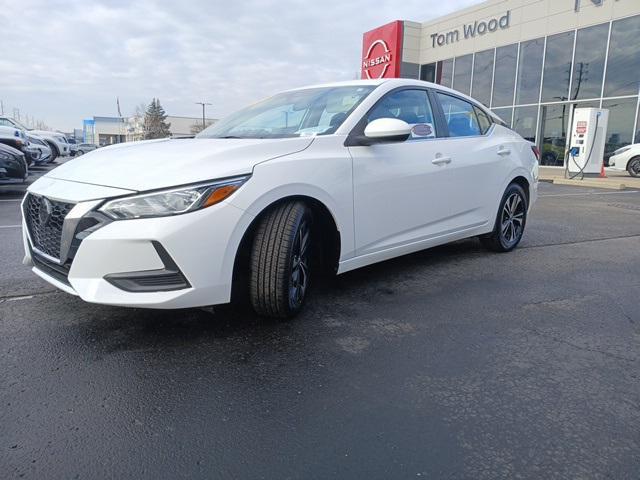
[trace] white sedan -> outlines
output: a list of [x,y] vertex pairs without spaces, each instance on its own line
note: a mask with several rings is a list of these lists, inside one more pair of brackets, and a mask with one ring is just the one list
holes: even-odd
[[168,139],[116,145],[91,152],[53,170],[32,184],[23,202],[23,235],[27,261],[40,278],[91,303],[166,309],[215,305],[247,297],[259,315],[289,318],[301,310],[314,276],[324,271],[338,274],[388,259],[476,235],[490,250],[510,252],[521,241],[529,212],[537,196],[538,169],[537,150],[477,101],[450,89],[416,80],[396,79],[337,83],[286,91],[232,114],[191,139]]
[[640,144],[633,144],[621,148],[615,151],[609,159],[609,167],[615,170],[627,171],[632,177],[640,177]]

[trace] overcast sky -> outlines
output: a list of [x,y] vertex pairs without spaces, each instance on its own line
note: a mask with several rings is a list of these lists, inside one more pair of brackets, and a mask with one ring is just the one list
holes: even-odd
[[480,2],[476,0],[367,0],[317,1],[273,0],[183,0],[179,1],[67,0],[0,0],[0,23],[3,33],[0,43],[0,97],[8,114],[19,107],[23,121],[25,114],[43,120],[51,127],[68,131],[82,126],[82,119],[96,115],[117,116],[116,99],[119,95],[123,116],[132,114],[137,104],[149,102],[152,97],[159,97],[168,114],[198,117],[201,107],[193,103],[204,100],[213,104],[207,116],[220,117],[247,103],[287,88],[321,82],[353,79],[359,70],[362,33],[396,19],[425,21]]

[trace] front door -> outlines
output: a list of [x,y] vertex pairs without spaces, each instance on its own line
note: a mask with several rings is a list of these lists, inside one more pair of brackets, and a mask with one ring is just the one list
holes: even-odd
[[349,147],[353,160],[354,204],[354,218],[357,255],[366,255],[434,237],[456,228],[456,221],[451,219],[451,213],[446,200],[452,189],[452,179],[449,173],[451,160],[442,153],[442,143],[448,141],[437,138],[433,112],[426,89],[404,89],[391,92],[381,99],[368,116],[368,122],[380,118],[397,118],[405,121],[413,127],[411,137],[403,142],[380,143],[369,146]]

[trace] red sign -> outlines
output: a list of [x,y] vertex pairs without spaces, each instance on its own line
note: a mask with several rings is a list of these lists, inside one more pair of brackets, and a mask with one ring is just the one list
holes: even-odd
[[396,78],[400,77],[400,70],[402,50],[403,21],[395,21],[365,33],[363,36],[363,45],[361,69],[361,78],[366,79],[391,78]]
[[587,130],[587,122],[585,121],[578,121],[576,125],[576,133],[579,134],[585,134]]

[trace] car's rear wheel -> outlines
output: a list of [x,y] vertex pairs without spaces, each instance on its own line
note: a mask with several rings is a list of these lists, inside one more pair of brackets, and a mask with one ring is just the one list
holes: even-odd
[[277,205],[260,220],[253,241],[250,266],[250,299],[255,312],[262,316],[288,318],[297,314],[302,308],[310,285],[311,275],[312,212],[303,202],[294,201]]
[[627,166],[627,170],[632,177],[640,177],[640,157],[634,157],[629,161]]
[[491,233],[480,238],[482,244],[487,248],[493,251],[500,252],[507,252],[513,250],[519,243],[522,238],[526,224],[528,205],[526,194],[521,186],[513,182],[506,190],[502,198],[495,223],[494,229]]

